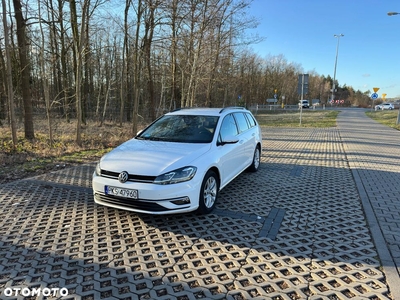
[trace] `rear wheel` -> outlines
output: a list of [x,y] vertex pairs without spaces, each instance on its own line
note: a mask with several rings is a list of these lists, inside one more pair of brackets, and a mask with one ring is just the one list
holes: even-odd
[[252,172],[256,172],[258,169],[260,165],[260,155],[261,155],[260,151],[260,147],[258,145],[255,149],[254,153],[253,158],[252,164],[249,166],[248,170]]
[[217,174],[213,170],[209,170],[206,174],[203,180],[200,191],[199,200],[199,206],[197,212],[201,214],[206,214],[211,212],[214,208],[217,200],[219,188],[219,182]]

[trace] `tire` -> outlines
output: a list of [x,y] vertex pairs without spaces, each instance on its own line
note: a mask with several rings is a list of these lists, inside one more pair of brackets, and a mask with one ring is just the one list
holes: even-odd
[[258,145],[255,149],[254,153],[253,158],[252,164],[249,166],[248,170],[251,172],[255,172],[259,169],[260,163],[260,158],[261,154],[260,152],[260,148]]
[[201,187],[199,197],[199,206],[197,210],[198,214],[206,214],[211,212],[214,208],[218,197],[219,187],[219,180],[217,175],[213,170],[209,170],[204,177]]

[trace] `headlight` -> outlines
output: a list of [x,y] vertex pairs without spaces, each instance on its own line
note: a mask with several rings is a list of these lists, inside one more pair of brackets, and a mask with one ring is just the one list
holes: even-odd
[[198,168],[190,166],[186,167],[175,170],[161,175],[157,177],[154,181],[154,183],[159,184],[172,184],[191,180],[194,176]]
[[95,170],[96,175],[101,176],[101,172],[100,163],[101,162],[97,163]]

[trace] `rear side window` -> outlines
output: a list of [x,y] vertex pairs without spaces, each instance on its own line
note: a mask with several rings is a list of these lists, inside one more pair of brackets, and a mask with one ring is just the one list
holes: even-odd
[[248,121],[250,125],[250,127],[254,127],[256,126],[256,122],[254,118],[251,114],[247,113],[246,112],[246,116]]
[[239,130],[241,132],[243,132],[249,129],[249,124],[244,114],[245,113],[235,113],[235,118],[238,124]]

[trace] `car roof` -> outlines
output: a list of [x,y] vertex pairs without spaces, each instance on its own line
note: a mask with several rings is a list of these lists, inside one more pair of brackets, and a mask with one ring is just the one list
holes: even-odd
[[240,112],[238,111],[246,112],[250,112],[243,107],[226,107],[224,108],[181,108],[168,113],[166,114],[171,115],[194,115],[215,116],[219,116],[223,114],[225,114],[229,112]]

